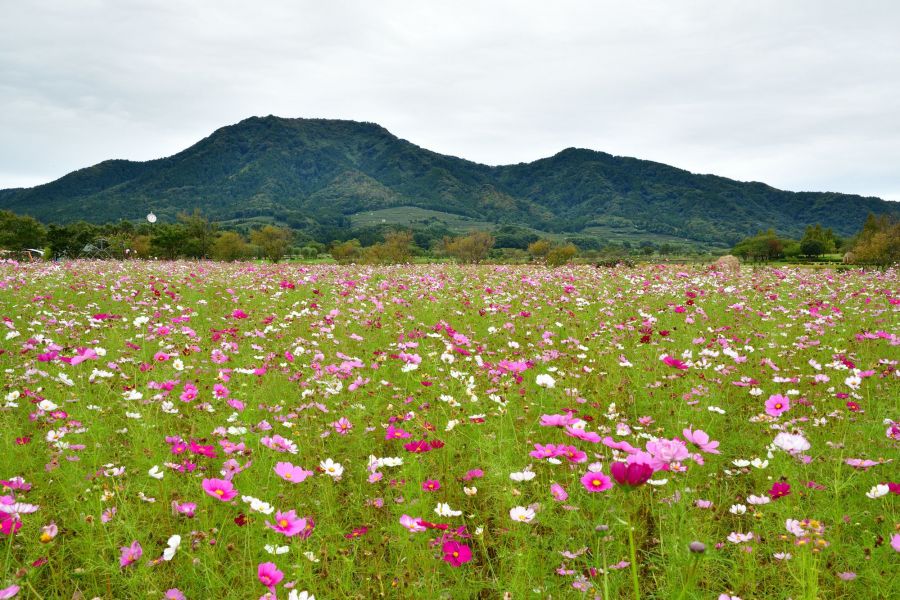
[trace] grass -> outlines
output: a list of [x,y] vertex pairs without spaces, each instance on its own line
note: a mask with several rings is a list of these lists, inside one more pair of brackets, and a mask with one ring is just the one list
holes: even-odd
[[[3,564],[0,587],[19,585],[21,598],[158,598],[174,587],[190,598],[263,596],[256,566],[271,561],[285,574],[277,595],[288,598],[288,582],[321,598],[705,598],[894,598],[899,594],[898,557],[890,542],[900,524],[895,492],[869,499],[873,485],[896,480],[896,461],[855,469],[846,459],[895,459],[899,441],[886,435],[885,419],[897,419],[897,273],[757,268],[726,276],[683,266],[646,266],[621,270],[581,267],[416,265],[376,267],[317,264],[245,264],[78,261],[0,265],[0,312],[6,320],[0,340],[0,475],[7,498],[36,505],[14,537],[0,535]],[[703,430],[719,443],[720,455],[701,451],[653,475],[652,484],[590,493],[578,481],[593,462],[608,476],[610,463],[626,454],[540,424],[542,416],[567,413],[584,420],[585,430],[642,448],[651,440],[685,440],[683,429]],[[276,517],[251,510],[244,494],[315,520],[313,535],[286,537],[265,526]],[[245,469],[232,477],[239,496],[227,503],[203,493],[202,479],[217,478],[229,458]],[[785,528],[786,519],[820,521],[827,546],[803,545]],[[586,453],[583,463],[534,458],[535,444],[569,444]],[[811,447],[793,456],[771,446],[778,431],[801,432]],[[470,547],[473,559],[456,568],[443,560],[442,544],[453,539]],[[302,483],[290,484],[273,471],[282,460],[316,472]],[[403,514],[449,527],[411,534],[399,522]],[[773,394],[786,394],[792,407],[779,417],[766,416],[764,403]],[[175,437],[213,447],[216,456],[170,450]],[[402,458],[402,465],[380,467],[381,479],[370,483],[369,456]],[[747,497],[767,495],[778,480],[790,483],[790,494],[758,506]],[[297,454],[276,452],[262,442],[276,433],[297,443]],[[119,549],[137,540],[144,550],[141,560],[121,568]],[[444,445],[423,454],[403,447],[415,439],[440,440]],[[342,464],[345,474],[334,480],[316,467],[328,457]],[[516,505],[536,510],[533,522],[514,522],[508,513]],[[183,541],[171,561],[157,561],[174,533]],[[172,501],[197,503],[192,519],[172,512]],[[389,423],[410,433],[409,439],[384,439]],[[569,498],[557,502],[549,491],[552,483],[563,485]],[[457,517],[434,514],[439,501],[461,512]],[[58,535],[42,544],[41,530],[53,521]],[[343,416],[353,424],[344,436],[332,424]],[[195,400],[180,399],[190,381],[198,388]],[[729,534],[750,532],[752,540],[732,544]],[[707,545],[702,555],[689,552],[694,539]],[[551,375],[554,387],[538,386],[537,375]],[[684,369],[665,364],[663,354],[683,361]],[[437,492],[422,489],[429,478],[441,482]],[[22,477],[31,490],[14,489],[13,477]],[[533,480],[512,480],[531,465]],[[98,354],[72,365],[86,347]],[[223,440],[245,448],[226,455]],[[284,554],[269,554],[266,545],[288,547]],[[165,475],[159,480],[147,474],[156,465]],[[484,477],[465,479],[476,468]]]

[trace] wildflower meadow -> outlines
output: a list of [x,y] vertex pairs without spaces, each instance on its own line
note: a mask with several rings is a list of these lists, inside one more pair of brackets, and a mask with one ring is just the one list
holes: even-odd
[[763,268],[717,272],[701,266],[571,267],[418,265],[380,266],[124,261],[6,262],[0,268],[0,598],[283,598],[453,598],[868,599],[900,597],[900,272]]

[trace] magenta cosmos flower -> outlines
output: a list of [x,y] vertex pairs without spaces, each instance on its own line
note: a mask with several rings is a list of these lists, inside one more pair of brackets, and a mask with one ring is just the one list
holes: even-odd
[[138,541],[133,541],[130,546],[121,547],[120,564],[121,567],[129,566],[141,558],[142,554],[142,547]]
[[306,519],[302,518],[298,518],[295,511],[292,510],[287,512],[277,512],[275,516],[275,524],[266,521],[266,526],[273,530],[283,534],[288,537],[299,534],[306,529]]
[[439,480],[428,479],[423,482],[422,486],[423,490],[431,492],[439,490],[441,487]]
[[222,501],[229,501],[237,495],[237,492],[232,482],[221,479],[203,479],[202,484],[203,490],[209,495]]
[[551,494],[556,501],[563,502],[567,500],[569,496],[565,489],[557,483],[553,483],[550,488]]
[[767,414],[776,418],[785,412],[790,409],[790,403],[788,398],[778,394],[770,396],[768,400],[765,403],[765,410]]
[[276,585],[281,582],[284,576],[283,572],[280,571],[274,563],[270,562],[258,564],[258,578],[261,583],[274,593]]
[[284,480],[293,483],[300,483],[313,474],[313,472],[304,469],[289,462],[278,462],[274,468],[275,473]]
[[769,491],[769,495],[770,495],[772,499],[776,499],[781,498],[790,494],[791,487],[790,484],[781,482],[775,482]]
[[443,560],[453,566],[458,567],[465,563],[471,561],[472,555],[471,550],[467,545],[454,541],[448,541],[443,544],[442,548],[443,556]]
[[634,487],[639,486],[647,482],[653,474],[653,469],[648,465],[641,463],[631,463],[615,462],[610,465],[610,469],[612,476],[617,483]]
[[600,472],[588,471],[580,480],[586,489],[591,492],[601,492],[610,489],[613,485],[612,480],[604,474]]

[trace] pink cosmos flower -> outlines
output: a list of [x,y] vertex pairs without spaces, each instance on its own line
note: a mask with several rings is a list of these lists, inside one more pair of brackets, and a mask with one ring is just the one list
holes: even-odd
[[223,501],[231,501],[238,493],[231,481],[212,478],[214,479],[203,479],[202,484],[203,490],[210,496]]
[[0,589],[0,599],[8,599],[12,598],[16,596],[20,590],[20,587],[16,585],[11,585],[7,587]]
[[400,524],[412,533],[417,533],[426,531],[426,527],[420,524],[420,520],[409,516],[410,515],[403,514],[400,519]]
[[720,441],[710,441],[710,438],[708,434],[701,430],[692,430],[689,428],[685,428],[682,432],[687,441],[697,446],[701,451],[714,454],[718,454],[721,452],[717,449]]
[[274,594],[275,587],[283,580],[284,573],[280,571],[274,563],[270,562],[258,564],[258,580]]
[[900,533],[897,533],[892,535],[891,540],[891,545],[894,550],[898,552],[900,552]]
[[551,494],[556,501],[563,502],[568,499],[569,496],[565,489],[559,484],[553,483],[550,488]]
[[470,481],[473,479],[480,478],[484,476],[483,470],[479,469],[474,469],[468,471],[463,477],[463,481]]
[[187,600],[187,599],[183,592],[176,588],[171,588],[166,591],[164,595],[164,600]]
[[684,442],[677,440],[658,439],[660,440],[648,442],[646,445],[647,452],[652,456],[653,461],[650,465],[655,469],[661,469],[672,463],[682,461],[691,456]]
[[138,541],[133,541],[130,546],[121,547],[120,563],[120,567],[125,567],[132,564],[141,558],[142,554],[142,547]]
[[689,368],[687,364],[682,361],[672,357],[666,354],[662,359],[665,365],[681,370],[686,370]]
[[308,477],[314,474],[313,472],[294,465],[288,462],[278,462],[274,468],[275,473],[284,480],[294,484],[302,482]]
[[196,503],[188,502],[180,503],[176,501],[172,501],[172,506],[173,512],[183,515],[188,518],[193,518],[197,507]]
[[610,465],[610,470],[613,477],[617,483],[635,487],[639,486],[647,482],[653,474],[653,469],[648,465],[641,463],[631,463],[615,462]]
[[443,556],[443,560],[453,566],[458,567],[465,563],[471,561],[472,555],[471,550],[467,545],[454,541],[448,541],[443,544],[442,548]]
[[613,485],[612,480],[607,476],[601,472],[588,471],[580,480],[584,487],[591,492],[602,492],[610,489]]
[[428,479],[423,482],[422,487],[423,490],[430,492],[439,490],[441,487],[440,482],[437,480]]
[[351,422],[345,417],[341,417],[340,419],[336,421],[331,424],[337,433],[344,435],[348,434],[353,427]]
[[266,526],[273,530],[283,534],[288,537],[300,534],[306,527],[306,519],[302,518],[298,518],[295,511],[292,510],[287,512],[276,512],[275,519],[275,524],[266,521]]
[[765,410],[767,414],[776,418],[785,412],[790,409],[790,403],[788,398],[778,394],[771,395],[765,403]]

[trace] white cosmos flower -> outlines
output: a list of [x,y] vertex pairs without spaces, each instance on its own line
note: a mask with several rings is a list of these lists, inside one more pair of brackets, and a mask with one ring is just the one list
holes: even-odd
[[767,496],[764,495],[762,496],[751,495],[747,497],[747,502],[752,505],[762,505],[770,503],[771,499]]
[[872,487],[869,492],[866,493],[866,496],[871,499],[876,499],[880,497],[885,496],[889,491],[889,486],[885,484],[879,484]]
[[793,434],[785,432],[781,432],[774,439],[773,444],[784,451],[792,454],[805,451],[810,448],[810,444],[803,435],[797,434]]
[[530,523],[535,517],[535,511],[530,508],[520,506],[516,506],[509,511],[511,519],[518,522]]
[[315,600],[315,596],[304,590],[304,591],[299,592],[296,590],[291,590],[287,600]]
[[46,412],[50,412],[55,410],[59,407],[50,400],[45,399],[38,403],[38,408]]
[[535,382],[538,386],[543,387],[549,389],[554,388],[556,382],[554,378],[548,374],[541,374],[536,377]]
[[752,460],[751,463],[752,466],[758,469],[762,469],[766,468],[769,464],[767,460],[763,460],[757,457]]
[[746,513],[747,509],[746,505],[740,504],[735,504],[730,507],[729,512],[736,515],[742,515]]
[[754,538],[754,534],[751,532],[746,533],[746,534],[738,532],[732,532],[727,536],[727,540],[731,542],[736,544],[750,541]]
[[290,549],[289,546],[276,546],[269,544],[264,547],[266,551],[270,554],[279,555],[287,553]]
[[159,480],[163,479],[165,473],[161,471],[159,466],[155,465],[148,471],[148,475],[153,478]]
[[454,510],[450,507],[448,503],[438,503],[435,509],[435,513],[440,516],[445,517],[460,516],[462,513],[462,511]]
[[517,482],[529,481],[533,479],[537,475],[527,467],[526,469],[520,472],[514,472],[509,475],[510,479]]
[[331,458],[327,458],[326,460],[320,462],[320,466],[326,474],[334,478],[337,478],[341,476],[344,470],[344,468],[341,464],[336,462]]
[[12,504],[0,504],[0,512],[10,515],[11,518],[16,521],[21,521],[21,515],[33,513],[39,509],[39,506],[20,502],[16,502]]
[[180,545],[181,541],[181,537],[177,534],[170,537],[167,543],[167,547],[163,553],[163,560],[167,561],[171,561]]

